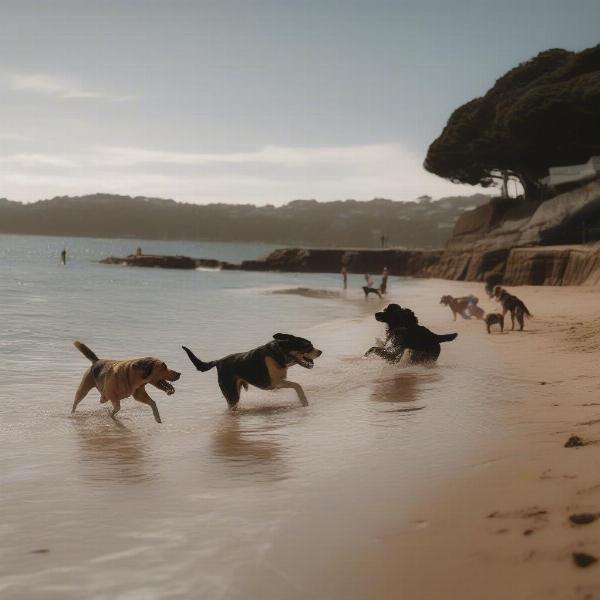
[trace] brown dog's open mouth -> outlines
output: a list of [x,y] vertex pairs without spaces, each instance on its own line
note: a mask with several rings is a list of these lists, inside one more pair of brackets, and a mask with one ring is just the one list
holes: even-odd
[[175,389],[174,388],[170,383],[163,379],[160,379],[156,384],[157,387],[163,391],[168,395],[171,395],[175,393]]

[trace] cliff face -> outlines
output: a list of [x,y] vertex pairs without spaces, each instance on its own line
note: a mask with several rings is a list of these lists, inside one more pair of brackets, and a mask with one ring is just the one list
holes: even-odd
[[305,249],[283,249],[277,250],[264,259],[244,262],[240,265],[226,265],[222,268],[292,272],[339,272],[342,264],[346,264],[350,273],[380,273],[386,265],[392,275],[424,278],[429,277],[482,282],[491,276],[495,276],[506,285],[575,285],[600,283],[600,243],[592,245],[580,246],[548,246],[507,249],[486,252],[479,255],[471,253],[432,251],[400,251]]
[[577,189],[559,195],[542,203],[526,203],[517,200],[496,198],[487,204],[465,214],[457,221],[453,233],[439,262],[433,270],[436,277],[452,279],[483,281],[492,276],[499,277],[506,285],[531,284],[565,285],[584,283],[594,279],[592,272],[597,268],[595,248],[587,246],[563,246],[581,243],[583,227],[600,227],[600,180],[595,180]]
[[276,250],[264,259],[243,262],[237,267],[246,270],[269,270],[295,272],[339,272],[344,265],[350,273],[379,273],[386,267],[393,273],[409,276],[424,277],[430,276],[444,251],[373,250],[365,249],[323,249],[285,248]]
[[582,242],[582,223],[600,225],[600,180],[595,180],[582,187],[556,196],[542,203],[527,203],[521,200],[495,198],[489,203],[465,214],[459,218],[454,228],[452,236],[446,246],[449,251],[472,251],[478,253],[516,247],[540,245],[575,244]]
[[595,285],[600,284],[600,243],[589,246],[578,246],[570,247],[566,246],[546,247],[516,248],[510,252],[503,278],[503,283],[507,285]]

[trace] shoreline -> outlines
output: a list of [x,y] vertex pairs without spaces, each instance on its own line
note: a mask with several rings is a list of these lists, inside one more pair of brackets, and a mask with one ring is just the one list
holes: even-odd
[[[422,526],[392,531],[367,560],[372,579],[378,583],[373,597],[490,599],[521,598],[596,598],[600,590],[599,576],[600,562],[581,568],[573,560],[577,552],[600,560],[599,521],[583,525],[572,524],[568,517],[583,513],[597,515],[600,510],[600,476],[596,473],[600,438],[600,375],[598,371],[598,352],[600,348],[600,314],[597,288],[519,288],[519,293],[528,306],[534,306],[534,320],[529,322],[524,333],[493,337],[516,381],[528,389],[529,401],[512,403],[503,416],[501,439],[480,449],[472,464],[450,474],[434,495],[422,497],[410,512],[410,521]],[[586,445],[567,449],[564,444],[571,435],[579,435]]]

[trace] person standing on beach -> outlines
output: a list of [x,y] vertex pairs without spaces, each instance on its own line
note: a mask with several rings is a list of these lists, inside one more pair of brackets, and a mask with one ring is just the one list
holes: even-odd
[[343,289],[346,290],[347,288],[347,269],[345,265],[343,265],[341,269],[341,273],[343,282]]
[[381,294],[386,294],[387,292],[387,283],[389,275],[388,267],[384,267],[382,274],[382,278],[381,282],[380,289]]
[[66,265],[67,255],[67,253],[66,248],[63,248],[62,252],[61,250],[61,261],[62,265]]

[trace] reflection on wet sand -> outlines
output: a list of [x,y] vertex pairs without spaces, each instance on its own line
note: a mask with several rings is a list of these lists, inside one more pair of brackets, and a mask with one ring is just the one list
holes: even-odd
[[146,449],[141,437],[117,419],[103,418],[83,414],[73,416],[70,420],[77,435],[79,463],[84,467],[82,471],[84,478],[94,482],[111,481],[126,483],[142,481],[152,479],[152,474],[148,472],[146,461]]
[[287,418],[273,423],[273,417],[297,411],[297,407],[285,406],[263,406],[259,407],[246,407],[225,415],[213,435],[213,448],[215,456],[226,459],[226,464],[245,467],[239,471],[247,474],[248,465],[256,468],[251,470],[253,477],[258,472],[269,480],[281,479],[286,477],[286,470],[282,447],[277,430],[284,428],[289,424]]
[[[382,377],[375,381],[371,396],[371,400],[383,403],[410,403],[415,402],[423,397],[423,393],[429,384],[433,384],[441,379],[440,374],[433,369],[429,370],[424,369],[416,371],[407,371]],[[425,408],[425,406],[411,406],[382,410],[378,409],[378,413],[410,413],[419,411]]]

